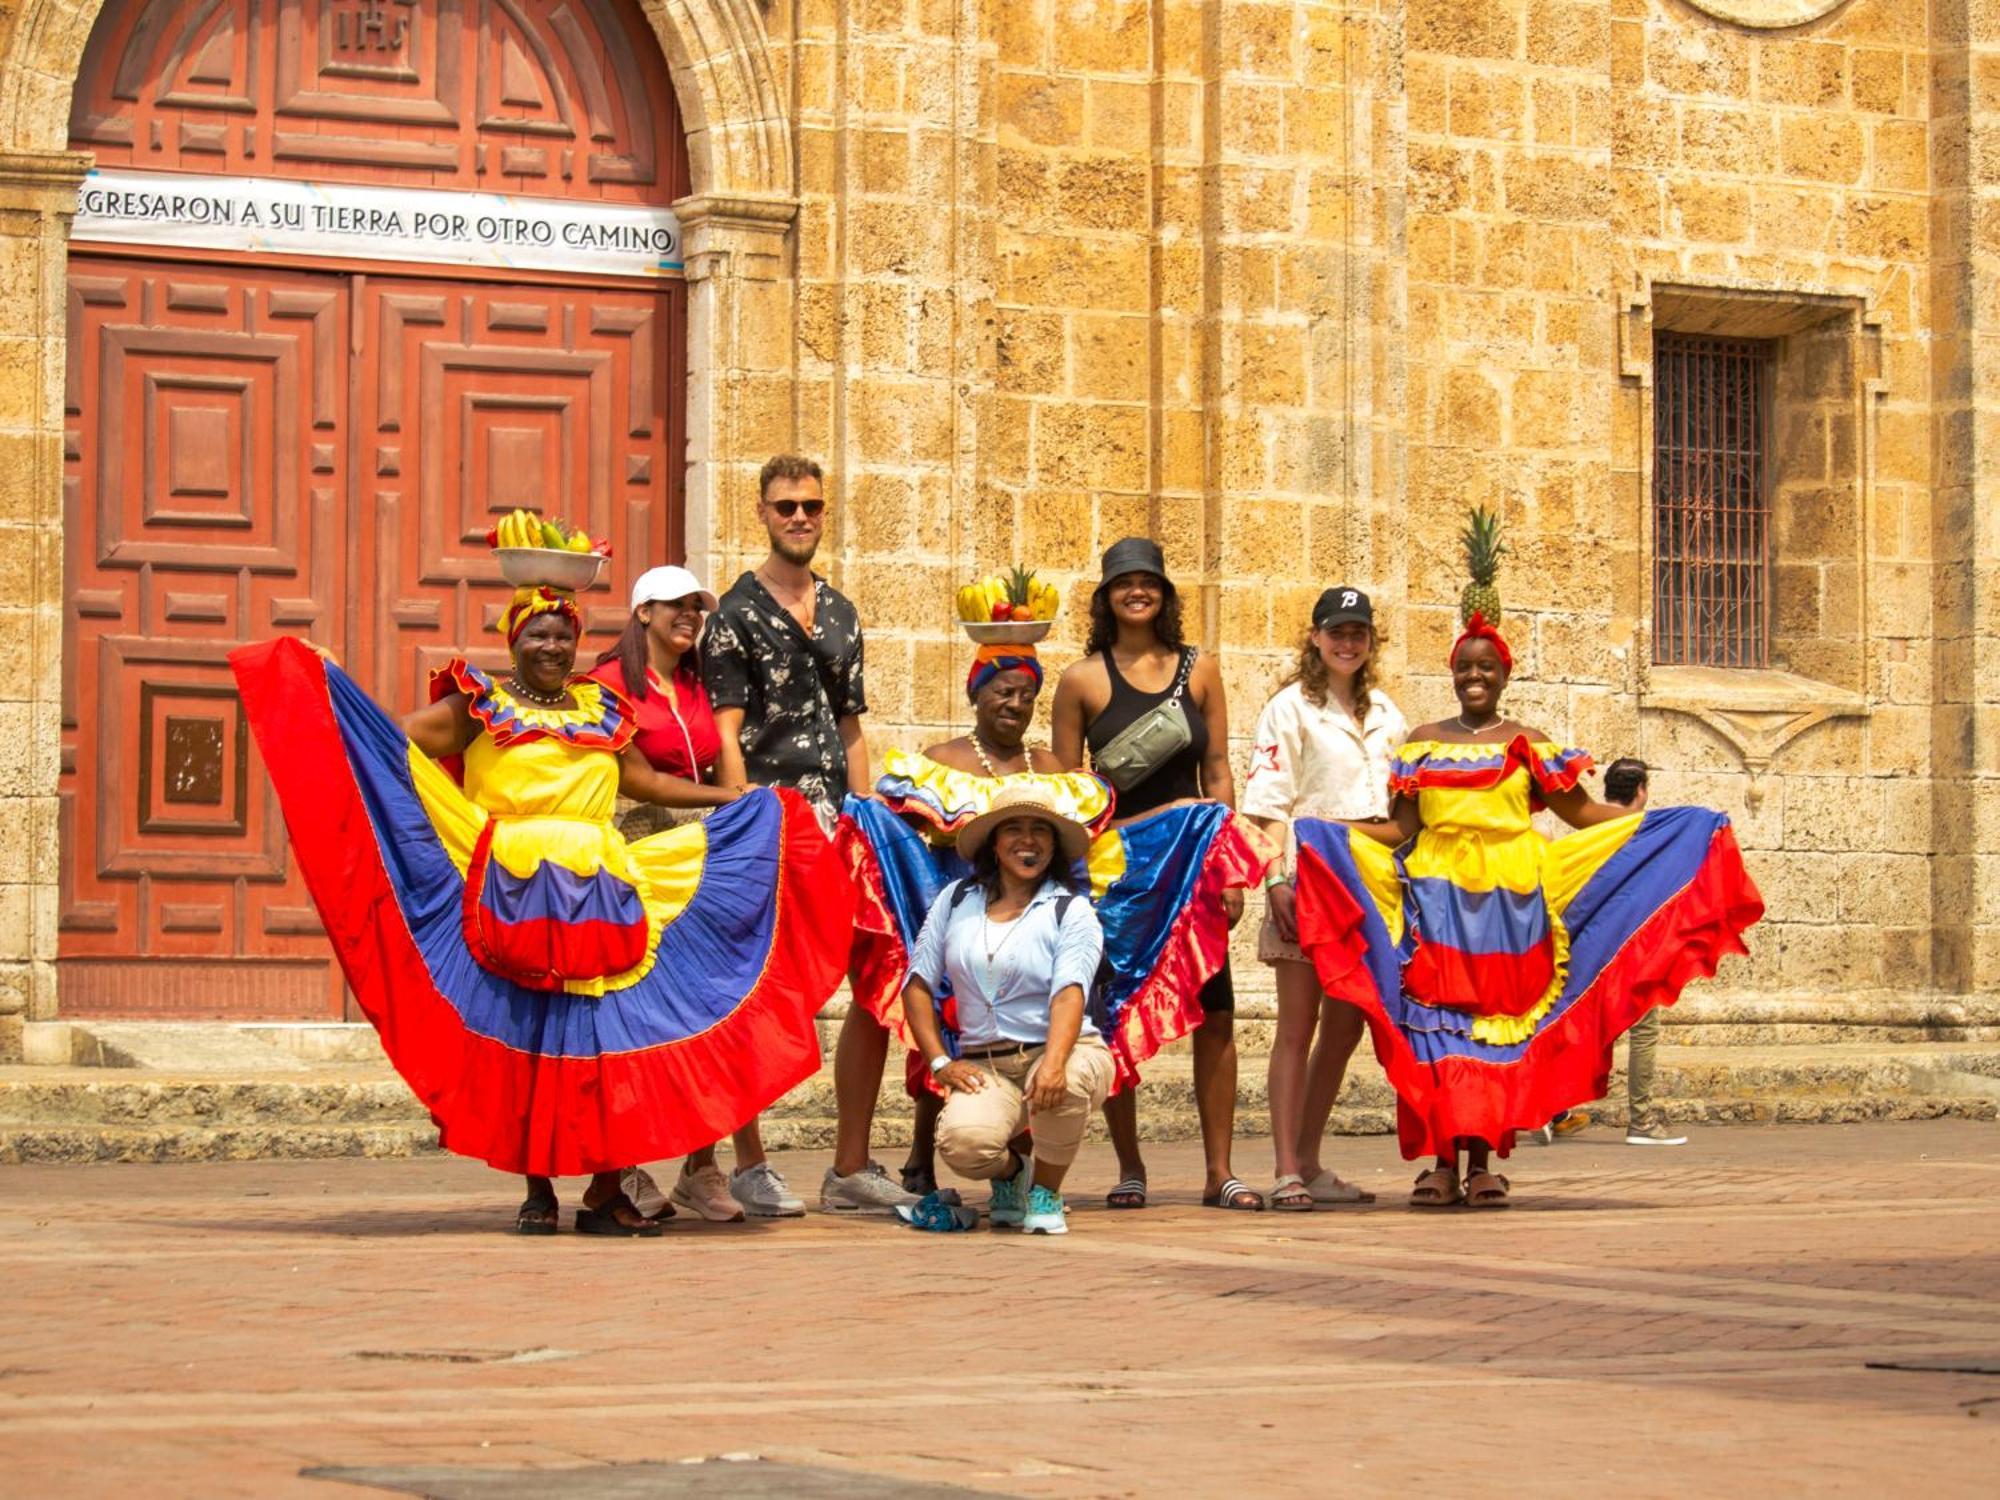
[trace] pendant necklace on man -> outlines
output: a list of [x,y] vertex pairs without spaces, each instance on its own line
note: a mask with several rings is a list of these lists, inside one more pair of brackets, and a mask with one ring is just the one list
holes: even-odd
[[511,674],[507,680],[510,690],[520,697],[536,705],[548,708],[561,708],[569,694],[566,686],[553,694],[545,694],[530,688],[517,672]]

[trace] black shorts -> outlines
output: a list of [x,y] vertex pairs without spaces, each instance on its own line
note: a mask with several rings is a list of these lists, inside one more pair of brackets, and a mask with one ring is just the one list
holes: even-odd
[[1203,1014],[1233,1013],[1235,1006],[1232,971],[1226,960],[1223,967],[1204,984],[1198,996]]

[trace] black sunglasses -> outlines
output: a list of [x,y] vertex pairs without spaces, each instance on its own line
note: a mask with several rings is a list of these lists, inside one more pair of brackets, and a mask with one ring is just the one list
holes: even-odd
[[767,502],[770,508],[782,518],[791,519],[801,508],[808,518],[817,518],[825,511],[826,502],[822,499],[809,499],[803,500],[781,499]]

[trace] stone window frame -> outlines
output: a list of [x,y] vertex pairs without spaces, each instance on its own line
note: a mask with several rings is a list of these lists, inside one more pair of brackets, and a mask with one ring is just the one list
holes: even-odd
[[1804,291],[1759,284],[1696,283],[1647,278],[1624,304],[1619,320],[1620,374],[1639,394],[1637,422],[1613,462],[1636,476],[1640,547],[1634,653],[1640,710],[1684,714],[1701,722],[1732,746],[1749,776],[1747,799],[1753,809],[1761,800],[1763,779],[1783,746],[1819,724],[1841,718],[1870,717],[1865,649],[1859,653],[1852,681],[1829,681],[1780,669],[1656,665],[1653,661],[1653,396],[1654,330],[1777,339],[1845,320],[1852,368],[1856,580],[1850,621],[1857,638],[1865,641],[1870,577],[1868,548],[1875,498],[1878,411],[1886,391],[1881,350],[1882,319],[1869,292]]

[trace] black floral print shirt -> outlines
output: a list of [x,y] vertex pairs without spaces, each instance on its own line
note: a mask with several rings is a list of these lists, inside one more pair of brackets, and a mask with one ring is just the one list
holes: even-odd
[[824,822],[831,823],[847,788],[846,753],[837,725],[841,717],[864,714],[863,639],[858,614],[850,601],[815,574],[814,627],[809,637],[752,572],[744,572],[721,599],[719,609],[710,617],[702,644],[703,675],[713,709],[741,708],[744,716],[739,739],[751,783],[794,788],[812,803]]

